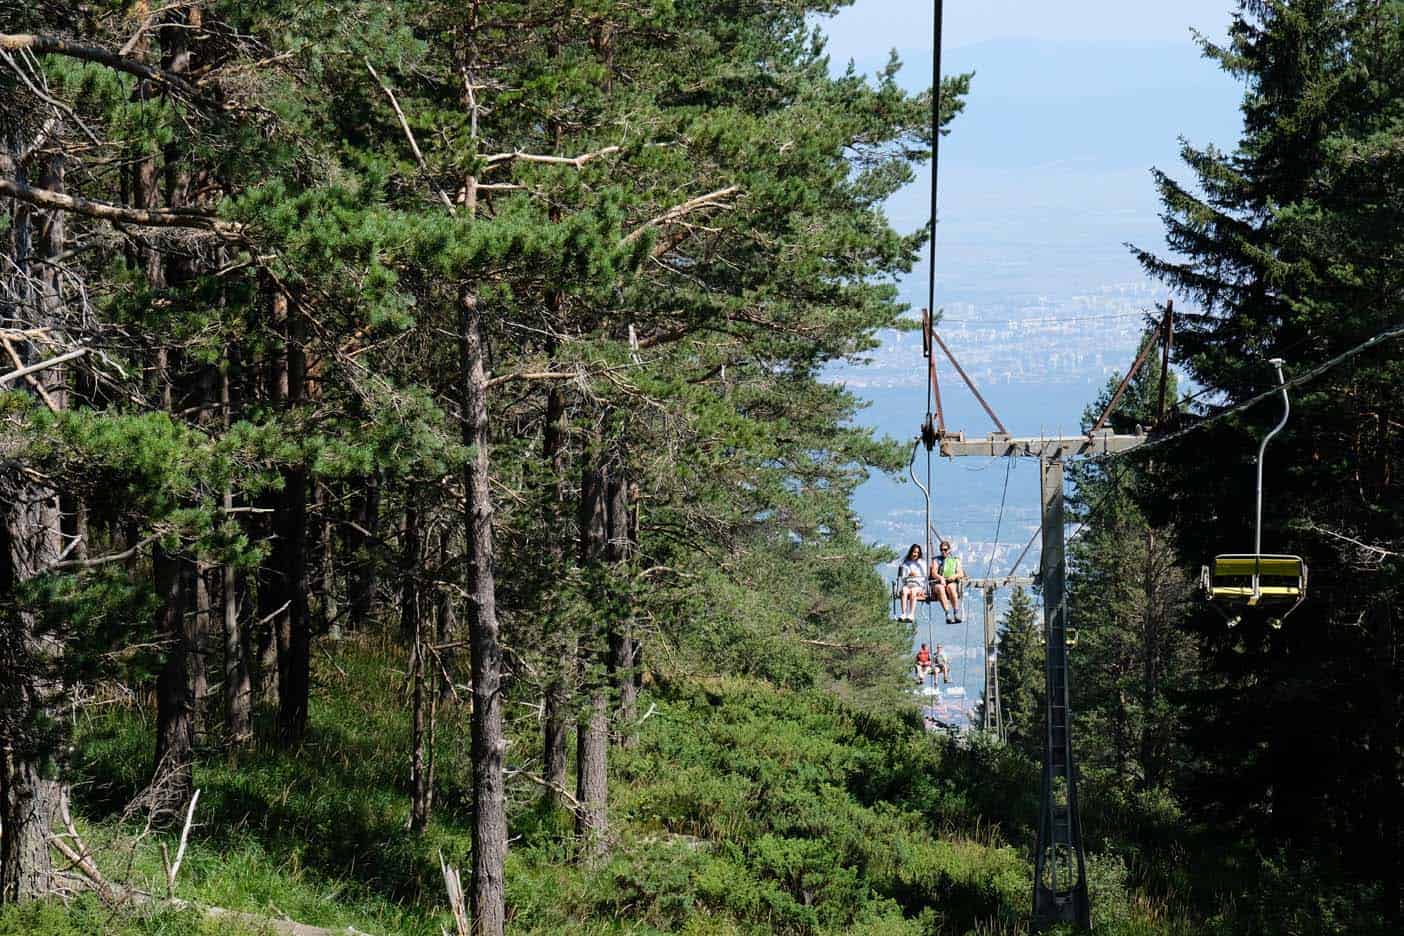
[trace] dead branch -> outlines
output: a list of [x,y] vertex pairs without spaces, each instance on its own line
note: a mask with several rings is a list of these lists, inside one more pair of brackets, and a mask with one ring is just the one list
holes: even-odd
[[462,887],[459,871],[446,864],[440,849],[439,854],[441,870],[444,880],[450,906],[455,922],[456,936],[471,936],[471,930],[468,911]]
[[613,145],[596,151],[584,153],[574,157],[566,157],[538,154],[532,154],[519,151],[494,154],[483,157],[483,161],[489,168],[516,161],[560,165],[568,165],[578,169],[582,167],[588,162],[621,151],[621,146]]
[[174,862],[169,861],[164,843],[162,843],[162,853],[165,866],[167,882],[167,894],[168,900],[174,898],[174,889],[175,881],[187,847],[189,834],[195,809],[200,795],[200,790],[196,788],[189,803]]
[[524,778],[535,784],[551,791],[562,798],[569,805],[572,810],[578,811],[584,807],[570,792],[558,784],[538,775],[525,770],[504,770],[504,776],[510,779],[519,776]]
[[108,903],[114,902],[118,891],[103,876],[91,858],[91,851],[82,840],[75,827],[69,809],[67,796],[63,794],[60,798],[60,818],[66,831],[64,835],[50,835],[50,841],[60,853],[71,862],[74,867],[80,870],[92,888]]
[[485,384],[489,388],[510,382],[519,381],[536,381],[569,380],[581,376],[578,372],[546,371],[536,371],[534,372],[517,372],[506,374],[491,378]]
[[[56,357],[17,369],[6,374],[0,375],[0,386],[11,381],[83,356],[89,352],[87,348],[79,348]],[[3,180],[0,180],[0,185],[3,185]]]
[[[376,71],[367,57],[363,60],[368,70],[389,100],[420,169],[429,175],[429,169],[406,117],[393,92]],[[456,215],[456,209],[451,198],[431,179],[430,184],[451,215]]]
[[79,45],[55,36],[27,34],[0,34],[0,49],[13,51],[26,50],[39,54],[55,54],[99,64],[172,89],[194,98],[199,94],[197,88],[178,75],[160,68],[156,68],[97,47]]
[[56,562],[49,566],[49,571],[72,568],[89,568],[128,559],[132,557],[143,548],[159,539],[160,534],[153,534],[121,552],[93,558],[83,559],[67,560]]
[[193,209],[168,209],[152,210],[128,208],[104,202],[98,202],[20,184],[7,179],[0,179],[0,196],[6,196],[46,209],[65,211],[112,222],[139,226],[180,228],[209,231],[230,238],[238,238],[244,229],[241,225],[221,220],[204,211]]
[[625,246],[634,243],[648,230],[668,225],[677,221],[695,211],[705,208],[730,209],[731,205],[721,200],[740,192],[740,186],[732,185],[694,198],[672,207],[658,216],[642,224],[623,239]]
[[17,369],[12,375],[0,376],[0,386],[15,378],[15,374],[24,376],[26,382],[41,398],[50,411],[57,413],[59,408],[42,383],[32,376],[33,371],[26,372],[26,367],[11,343],[5,336],[0,335],[0,341],[12,362]]
[[886,652],[890,649],[881,645],[861,644],[847,644],[814,639],[801,639],[797,641],[803,644],[850,652]]
[[1311,521],[1296,525],[1305,531],[1322,534],[1335,539],[1349,543],[1372,557],[1372,561],[1377,563],[1386,558],[1403,556],[1404,553],[1365,543],[1357,539],[1320,526]]

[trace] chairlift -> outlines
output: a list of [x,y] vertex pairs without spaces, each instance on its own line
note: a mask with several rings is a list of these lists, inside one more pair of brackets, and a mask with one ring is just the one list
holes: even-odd
[[1290,401],[1286,390],[1282,359],[1274,358],[1270,362],[1276,370],[1284,404],[1282,419],[1262,440],[1257,459],[1257,483],[1254,551],[1250,553],[1219,554],[1215,557],[1212,565],[1201,568],[1201,588],[1205,596],[1225,617],[1230,628],[1241,622],[1244,608],[1260,608],[1274,610],[1286,606],[1286,610],[1268,618],[1268,624],[1276,629],[1305,600],[1307,593],[1308,569],[1301,556],[1281,554],[1264,554],[1261,549],[1264,454],[1269,441],[1285,426],[1290,415]]

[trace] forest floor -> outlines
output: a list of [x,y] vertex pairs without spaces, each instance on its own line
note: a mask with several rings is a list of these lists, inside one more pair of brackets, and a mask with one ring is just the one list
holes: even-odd
[[[1036,813],[1037,769],[1008,748],[923,734],[916,712],[863,713],[818,690],[788,691],[752,679],[673,680],[645,692],[638,747],[610,752],[610,854],[594,860],[578,853],[568,813],[543,805],[538,787],[521,778],[509,784],[511,831],[507,899],[513,932],[640,933],[1025,933],[1031,873],[1027,852]],[[468,709],[449,700],[439,709],[434,820],[421,836],[408,832],[409,731],[402,659],[392,647],[343,641],[319,653],[310,737],[296,753],[261,745],[230,758],[211,747],[195,766],[199,803],[174,892],[188,906],[106,906],[93,896],[0,911],[0,934],[246,934],[276,931],[243,918],[211,918],[207,907],[376,936],[436,936],[451,928],[439,857],[467,872],[471,835]],[[148,893],[166,893],[162,847],[175,854],[180,828],[147,829],[143,818],[126,812],[150,771],[151,713],[135,699],[81,708],[72,772],[86,781],[73,792],[78,828],[107,879]],[[1101,933],[1191,932],[1167,921],[1167,903],[1128,889],[1126,865],[1110,853],[1091,855],[1089,878]],[[520,753],[539,749],[534,711],[518,706],[508,764],[535,770]]]

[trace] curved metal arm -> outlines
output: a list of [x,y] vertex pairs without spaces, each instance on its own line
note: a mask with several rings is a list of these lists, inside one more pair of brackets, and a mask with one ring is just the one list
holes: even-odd
[[923,494],[924,502],[924,528],[923,537],[926,543],[924,558],[929,567],[933,533],[937,541],[941,538],[939,532],[935,530],[931,523],[931,501],[929,489],[917,476],[914,468],[917,451],[923,441],[918,437],[913,445],[911,458],[909,462],[909,475]]
[[930,560],[928,554],[931,548],[930,525],[931,502],[929,489],[918,479],[914,468],[917,451],[923,440],[919,436],[913,445],[911,458],[909,462],[909,474],[913,481],[922,492],[924,500],[924,524],[923,539],[926,544],[924,548],[924,559],[928,564]]
[[1284,410],[1280,422],[1262,439],[1257,460],[1257,485],[1254,554],[1261,555],[1261,539],[1262,517],[1264,460],[1265,450],[1272,438],[1284,428],[1290,415],[1290,402],[1285,385],[1286,381],[1282,369],[1285,362],[1282,358],[1274,358],[1269,361],[1275,368],[1284,404]]

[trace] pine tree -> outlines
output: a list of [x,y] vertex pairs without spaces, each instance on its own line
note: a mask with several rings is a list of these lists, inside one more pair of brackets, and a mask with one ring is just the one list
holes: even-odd
[[1006,724],[1008,742],[1031,757],[1041,757],[1044,741],[1045,653],[1040,621],[1035,607],[1027,592],[1021,587],[1013,590],[1009,607],[1002,620],[997,652],[1001,709]]
[[[1304,556],[1311,571],[1308,602],[1278,631],[1258,625],[1230,630],[1207,608],[1193,622],[1207,669],[1206,688],[1193,711],[1199,776],[1188,792],[1209,815],[1241,827],[1271,848],[1300,845],[1339,854],[1355,873],[1384,882],[1380,907],[1386,917],[1399,914],[1399,811],[1393,806],[1400,768],[1398,725],[1400,673],[1392,611],[1400,605],[1396,548],[1404,539],[1398,468],[1404,435],[1387,414],[1404,392],[1404,373],[1390,348],[1376,348],[1292,390],[1292,420],[1266,453],[1263,549]],[[1194,187],[1156,173],[1173,257],[1138,251],[1145,268],[1201,307],[1177,329],[1176,358],[1196,381],[1234,405],[1276,382],[1267,358],[1284,357],[1288,378],[1328,361],[1404,319],[1404,284],[1397,259],[1404,225],[1404,4],[1312,0],[1241,3],[1224,47],[1205,42],[1205,53],[1246,83],[1243,138],[1232,152],[1183,146]],[[1252,541],[1255,444],[1280,415],[1280,400],[1274,397],[1158,452],[1161,491],[1146,499],[1150,513],[1173,519],[1190,569],[1219,552],[1242,552]],[[1347,846],[1367,829],[1372,848]]]

